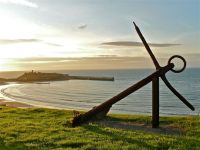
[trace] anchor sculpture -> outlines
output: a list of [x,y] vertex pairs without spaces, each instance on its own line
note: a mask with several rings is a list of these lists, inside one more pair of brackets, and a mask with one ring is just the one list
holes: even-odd
[[[138,34],[143,43],[153,62],[155,66],[156,70],[156,71],[142,80],[133,85],[115,96],[108,100],[98,106],[95,107],[89,111],[84,114],[79,114],[74,117],[72,121],[72,126],[74,127],[79,126],[84,123],[88,122],[91,120],[104,118],[108,112],[112,106],[112,105],[131,94],[152,81],[152,128],[156,128],[159,127],[159,77],[163,80],[166,85],[182,102],[192,110],[194,110],[194,108],[177,90],[170,84],[165,75],[167,72],[171,70],[173,72],[178,73],[182,72],[185,68],[186,67],[186,63],[185,59],[181,56],[177,55],[171,56],[173,57],[169,58],[167,66],[161,67],[155,57],[146,41],[137,25],[136,25],[134,21],[133,23]],[[184,67],[179,70],[175,70],[174,68],[174,64],[171,62],[174,58],[178,58],[182,60],[183,62],[183,66]]]

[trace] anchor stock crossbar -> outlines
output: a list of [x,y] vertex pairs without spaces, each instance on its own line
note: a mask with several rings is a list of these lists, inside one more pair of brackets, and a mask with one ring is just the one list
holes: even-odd
[[[133,22],[135,26],[135,28],[138,34],[149,54],[156,68],[156,71],[142,80],[133,85],[115,96],[108,100],[98,106],[95,107],[89,111],[84,114],[80,114],[74,117],[72,121],[72,125],[73,127],[78,126],[91,120],[105,117],[108,112],[112,106],[112,105],[131,94],[152,81],[152,127],[155,128],[159,127],[159,76],[163,80],[166,85],[180,100],[192,110],[194,110],[194,107],[177,91],[173,87],[169,82],[166,77],[165,74],[170,70],[177,73],[181,72],[185,69],[186,65],[186,62],[184,58],[178,55],[175,55],[170,58],[167,65],[163,67],[161,67],[155,57],[146,41],[143,36],[137,25]],[[183,68],[179,70],[174,70],[174,64],[170,61],[175,58],[178,58],[182,60],[184,64]]]

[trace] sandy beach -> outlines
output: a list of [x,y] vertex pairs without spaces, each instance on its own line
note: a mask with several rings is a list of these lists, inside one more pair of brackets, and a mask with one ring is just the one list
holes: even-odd
[[[16,108],[31,108],[34,106],[27,104],[23,103],[15,101],[16,100],[8,100],[5,98],[4,98],[2,93],[1,92],[0,102],[0,106],[4,106]],[[0,89],[1,91],[4,86],[7,86],[12,85],[7,83],[3,82],[5,83],[0,83]]]
[[3,99],[0,99],[0,106],[4,106],[16,108],[33,108],[34,106],[27,104],[26,104],[19,102],[15,101],[11,101]]

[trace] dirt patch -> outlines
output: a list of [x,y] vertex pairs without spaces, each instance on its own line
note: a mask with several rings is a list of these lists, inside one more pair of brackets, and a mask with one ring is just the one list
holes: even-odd
[[99,121],[98,124],[109,127],[114,128],[120,129],[137,130],[148,132],[160,133],[165,134],[172,134],[179,135],[183,135],[186,133],[181,129],[179,128],[169,124],[170,125],[163,125],[161,124],[159,128],[152,128],[151,124],[147,124],[134,122],[130,122],[116,121],[109,121],[105,120],[107,121]]

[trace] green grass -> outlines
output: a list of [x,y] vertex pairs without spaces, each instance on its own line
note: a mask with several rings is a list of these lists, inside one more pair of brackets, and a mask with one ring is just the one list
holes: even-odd
[[[174,149],[187,150],[200,149],[200,118],[196,116],[196,117],[189,116],[185,117],[161,117],[160,119],[161,125],[168,125],[181,130],[185,133],[180,135],[149,132],[138,130],[132,130],[111,128],[103,125],[92,123],[75,128],[70,127],[69,121],[73,116],[72,111],[61,110],[45,109],[37,108],[23,109],[15,108],[1,107],[0,114],[0,150],[8,149],[9,150],[21,150],[25,149],[42,150],[57,149],[55,150],[70,149],[108,149],[146,149]],[[111,121],[136,122],[150,124],[151,122],[151,117],[147,116],[133,115],[108,115],[107,120]]]

